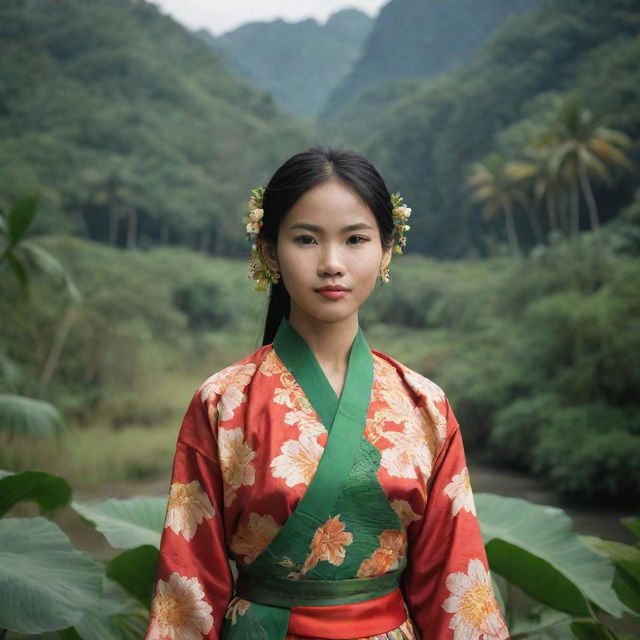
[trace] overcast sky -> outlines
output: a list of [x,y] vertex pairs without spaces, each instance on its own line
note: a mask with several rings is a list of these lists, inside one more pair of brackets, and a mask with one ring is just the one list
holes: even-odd
[[269,21],[281,18],[289,22],[296,22],[311,17],[315,18],[323,24],[330,15],[342,9],[350,7],[357,8],[373,17],[388,0],[237,0],[232,2],[220,0],[150,0],[164,12],[191,29],[207,28],[214,36],[229,31],[247,22],[260,21]]

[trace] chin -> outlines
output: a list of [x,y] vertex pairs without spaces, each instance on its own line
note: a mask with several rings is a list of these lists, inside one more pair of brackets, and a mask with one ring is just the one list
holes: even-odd
[[319,309],[315,308],[312,310],[302,308],[301,310],[308,318],[316,321],[329,323],[345,321],[358,313],[358,308],[348,307],[350,308],[335,308]]

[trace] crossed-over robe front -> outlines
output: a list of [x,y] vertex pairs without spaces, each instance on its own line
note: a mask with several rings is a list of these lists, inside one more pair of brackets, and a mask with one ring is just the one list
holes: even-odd
[[[146,640],[180,640],[262,638],[266,640],[384,638],[403,640],[505,640],[509,636],[492,590],[487,561],[475,511],[459,426],[443,391],[435,383],[367,345],[360,329],[352,347],[344,390],[338,399],[302,337],[283,319],[274,342],[208,378],[197,389],[184,416],[177,443],[150,618]],[[235,581],[228,559],[235,561],[240,577]]]

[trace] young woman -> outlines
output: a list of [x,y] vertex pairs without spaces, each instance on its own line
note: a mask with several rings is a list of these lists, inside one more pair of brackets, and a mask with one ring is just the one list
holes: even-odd
[[[358,312],[380,278],[386,282],[392,251],[401,252],[410,212],[397,194],[391,196],[378,172],[367,160],[352,152],[317,147],[291,157],[276,172],[265,189],[254,189],[246,232],[256,240],[249,269],[259,288],[271,287],[263,346],[243,360],[211,376],[196,390],[179,433],[147,640],[198,640],[202,638],[286,640],[301,638],[340,639],[504,640],[509,636],[494,596],[470,487],[459,427],[442,390],[434,383],[386,355],[370,349],[358,324]],[[239,573],[235,581],[227,559],[234,559]]]

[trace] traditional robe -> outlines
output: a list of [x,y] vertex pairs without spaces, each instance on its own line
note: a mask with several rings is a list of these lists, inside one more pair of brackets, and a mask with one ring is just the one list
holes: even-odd
[[[211,376],[198,387],[186,412],[178,438],[156,582],[146,640],[180,640],[261,638],[272,640],[295,638],[349,639],[370,637],[433,640],[505,640],[509,636],[494,596],[472,496],[459,427],[442,390],[431,381],[367,345],[361,330],[352,344],[344,390],[338,399],[304,339],[283,319],[273,344],[261,347],[245,359]],[[235,580],[227,559],[234,560],[240,576]]]

